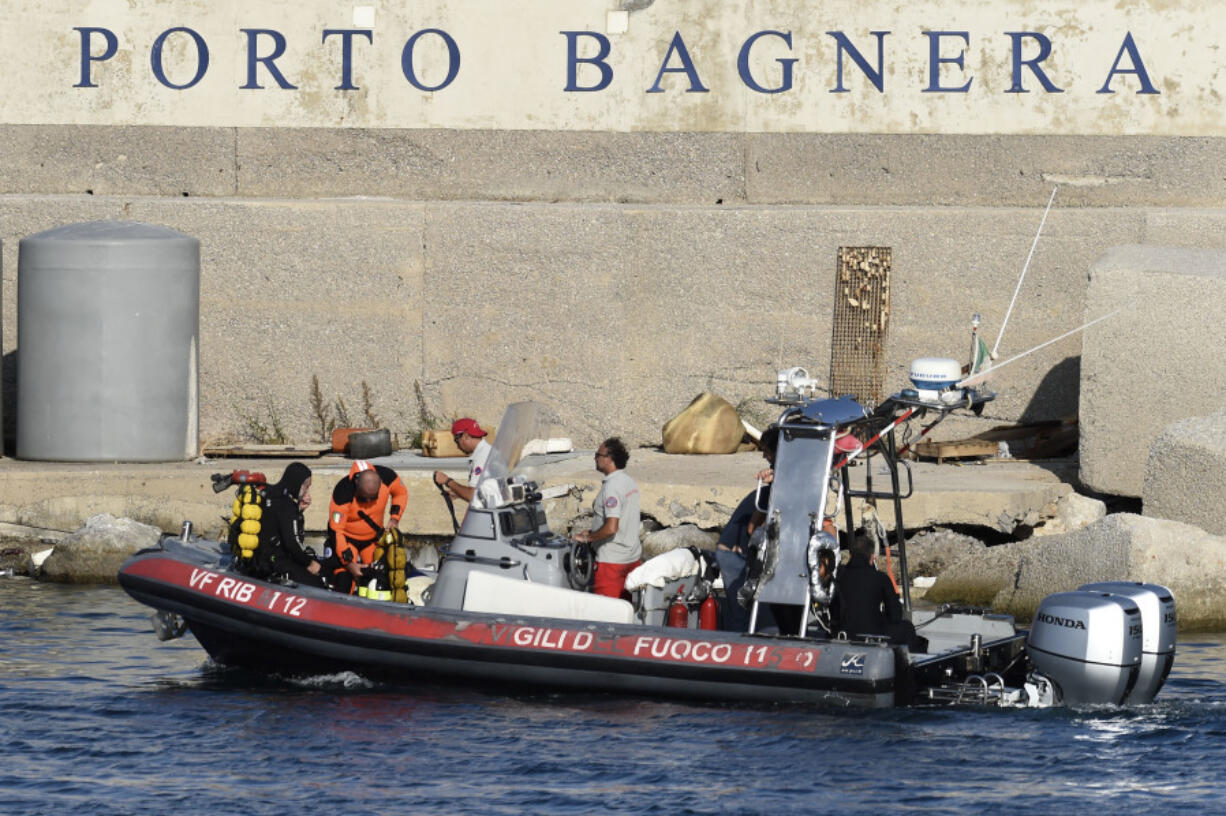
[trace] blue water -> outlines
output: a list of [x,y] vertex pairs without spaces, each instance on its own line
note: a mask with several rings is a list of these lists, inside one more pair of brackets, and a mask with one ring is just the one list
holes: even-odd
[[382,686],[351,675],[282,683],[213,667],[190,635],[165,644],[154,639],[146,610],[116,588],[54,586],[12,577],[0,580],[0,814],[244,814],[334,813],[373,814],[786,813],[1065,813],[1088,807],[1160,813],[1226,813],[1226,796],[1218,787],[1226,757],[1226,635],[1194,636],[1180,642],[1173,675],[1155,703],[1141,708],[1028,711],[924,710],[833,712],[790,706],[720,706],[590,695],[504,696],[487,692]]

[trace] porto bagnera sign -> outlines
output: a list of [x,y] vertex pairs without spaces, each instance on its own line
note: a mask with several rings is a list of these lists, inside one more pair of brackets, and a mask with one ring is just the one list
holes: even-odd
[[1226,94],[1226,23],[1193,0],[1146,4],[1070,0],[986,3],[772,0],[441,0],[339,3],[310,0],[101,0],[19,4],[4,11],[0,111],[8,123],[213,126],[748,131],[859,133],[1140,134],[1221,135],[1226,131],[1221,95]]

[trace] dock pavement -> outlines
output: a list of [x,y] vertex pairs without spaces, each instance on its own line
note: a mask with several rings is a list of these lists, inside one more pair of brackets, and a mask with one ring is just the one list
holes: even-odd
[[[0,535],[42,534],[51,541],[79,528],[88,517],[102,513],[131,518],[173,533],[188,519],[201,535],[216,535],[228,513],[234,490],[214,494],[210,474],[240,470],[259,471],[275,482],[291,458],[219,458],[157,463],[77,463],[29,461],[0,458]],[[977,462],[910,462],[912,494],[902,503],[906,528],[963,525],[986,527],[1008,533],[1019,525],[1040,523],[1059,499],[1071,492],[1077,464],[1070,460],[1039,462],[989,460]],[[718,530],[744,495],[756,485],[755,475],[765,464],[757,451],[723,455],[668,455],[657,449],[633,449],[626,471],[640,486],[642,513],[662,527],[692,524],[707,530]],[[467,459],[428,458],[414,452],[400,451],[372,461],[396,469],[410,494],[400,529],[412,536],[446,536],[452,533],[452,518],[431,476],[437,468],[458,479],[467,477]],[[551,493],[562,493],[544,502],[550,527],[562,533],[589,508],[601,484],[590,449],[529,457],[523,461],[526,475]],[[313,470],[312,503],[305,516],[308,532],[326,528],[328,499],[335,484],[347,475],[353,461],[334,453],[315,458],[300,458]],[[861,484],[868,473],[879,486],[888,480],[880,460],[852,466],[853,484]],[[883,506],[881,515],[888,527],[893,515]]]

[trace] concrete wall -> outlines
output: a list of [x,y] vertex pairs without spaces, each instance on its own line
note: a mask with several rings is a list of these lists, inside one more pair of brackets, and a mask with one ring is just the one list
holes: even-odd
[[[908,362],[919,355],[965,356],[970,314],[982,314],[984,336],[994,343],[1051,191],[1060,187],[1000,348],[1002,360],[1075,327],[1086,318],[1087,269],[1112,246],[1145,243],[1224,248],[1226,125],[1212,52],[1226,27],[1192,0],[1124,11],[1111,2],[993,2],[972,11],[950,0],[906,8],[883,0],[819,9],[797,0],[762,5],[738,0],[570,0],[531,4],[460,0],[398,5],[167,0],[10,8],[0,39],[0,224],[6,433],[12,437],[19,238],[62,224],[95,219],[130,219],[168,225],[202,240],[201,441],[263,441],[277,429],[298,443],[323,436],[311,402],[314,379],[334,416],[338,397],[361,425],[365,389],[375,420],[407,438],[424,416],[471,414],[492,425],[509,401],[535,397],[550,404],[580,446],[617,432],[638,444],[657,443],[662,424],[704,389],[749,406],[760,422],[776,368],[799,364],[825,379],[829,364],[836,252],[847,244],[894,248],[887,389],[905,387]],[[982,419],[945,423],[936,438],[962,435],[996,423],[1061,417],[1078,411],[1082,336],[1073,336],[1004,369],[992,384],[1001,394]],[[454,84],[424,93],[406,82],[400,50],[415,31],[448,31],[464,53]],[[600,92],[566,91],[566,30],[606,37],[614,79]],[[1060,92],[1041,89],[1035,70],[1017,67],[1006,31],[1037,31],[1053,45],[1045,68]],[[246,28],[283,35],[287,50],[277,63],[296,88],[277,87],[266,64],[255,65]],[[746,65],[758,82],[773,82],[794,57],[795,87],[776,95],[751,90],[736,57],[755,32],[789,31],[759,39]],[[846,32],[871,63],[877,55],[873,31],[887,31],[879,90],[828,32]],[[372,31],[354,40],[352,89],[341,89],[339,28]],[[437,82],[441,37],[431,33],[416,68]],[[185,28],[211,49],[208,73],[188,86],[200,56]],[[953,32],[933,54],[928,31]],[[598,76],[586,62],[581,84]]]
[[[660,426],[701,390],[716,390],[734,403],[767,395],[776,366],[802,364],[824,379],[828,371],[835,257],[840,245],[881,245],[895,248],[887,386],[903,388],[909,359],[925,355],[964,356],[970,313],[982,313],[985,337],[994,342],[1054,182],[1063,181],[1000,347],[1004,359],[1084,322],[1087,269],[1112,246],[1146,241],[1220,247],[1226,197],[1204,184],[1224,147],[1215,140],[1067,139],[1063,149],[1031,137],[850,137],[779,135],[259,130],[8,126],[0,137],[21,146],[1,172],[0,239],[4,239],[4,344],[12,384],[18,239],[63,223],[116,217],[165,224],[202,240],[201,431],[205,443],[250,438],[254,425],[279,426],[298,443],[320,437],[310,402],[312,375],[329,401],[341,396],[359,423],[365,381],[379,422],[406,436],[421,424],[413,383],[419,382],[431,413],[467,414],[496,423],[506,402],[532,397],[552,404],[579,445],[619,432],[638,443],[658,443]],[[993,385],[1001,394],[979,425],[1076,413],[1081,337],[1076,335],[1008,367]]]
[[[1093,264],[1086,313],[1093,316],[1115,312],[1117,316],[1102,323],[1087,335],[1081,384],[1080,463],[1081,480],[1094,491],[1132,496],[1179,487],[1146,487],[1146,469],[1152,446],[1158,458],[1152,467],[1156,479],[1181,455],[1171,455],[1172,438],[1157,446],[1154,441],[1177,420],[1213,414],[1222,409],[1226,385],[1226,371],[1217,352],[1222,336],[1222,316],[1226,309],[1226,251],[1149,246],[1117,246]],[[1221,219],[1202,214],[1190,220],[1189,227],[1198,222],[1220,235]],[[1176,500],[1158,501],[1158,514],[1171,512]],[[1211,483],[1218,479],[1218,472],[1205,474]],[[1208,461],[1204,455],[1196,455],[1199,462]]]

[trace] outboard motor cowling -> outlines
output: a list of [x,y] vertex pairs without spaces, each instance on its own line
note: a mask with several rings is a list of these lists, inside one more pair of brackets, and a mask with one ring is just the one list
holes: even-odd
[[1139,607],[1128,598],[1111,593],[1078,591],[1051,594],[1040,604],[1027,640],[1027,650],[1033,667],[1056,685],[1065,704],[1122,704],[1136,685],[1140,672],[1142,657],[1142,617]]
[[1173,665],[1177,635],[1175,602],[1171,591],[1164,586],[1137,582],[1116,581],[1092,583],[1079,587],[1079,591],[1106,592],[1126,597],[1138,606],[1141,613],[1143,626],[1141,670],[1136,685],[1125,701],[1126,704],[1142,704],[1151,702],[1163,685]]

